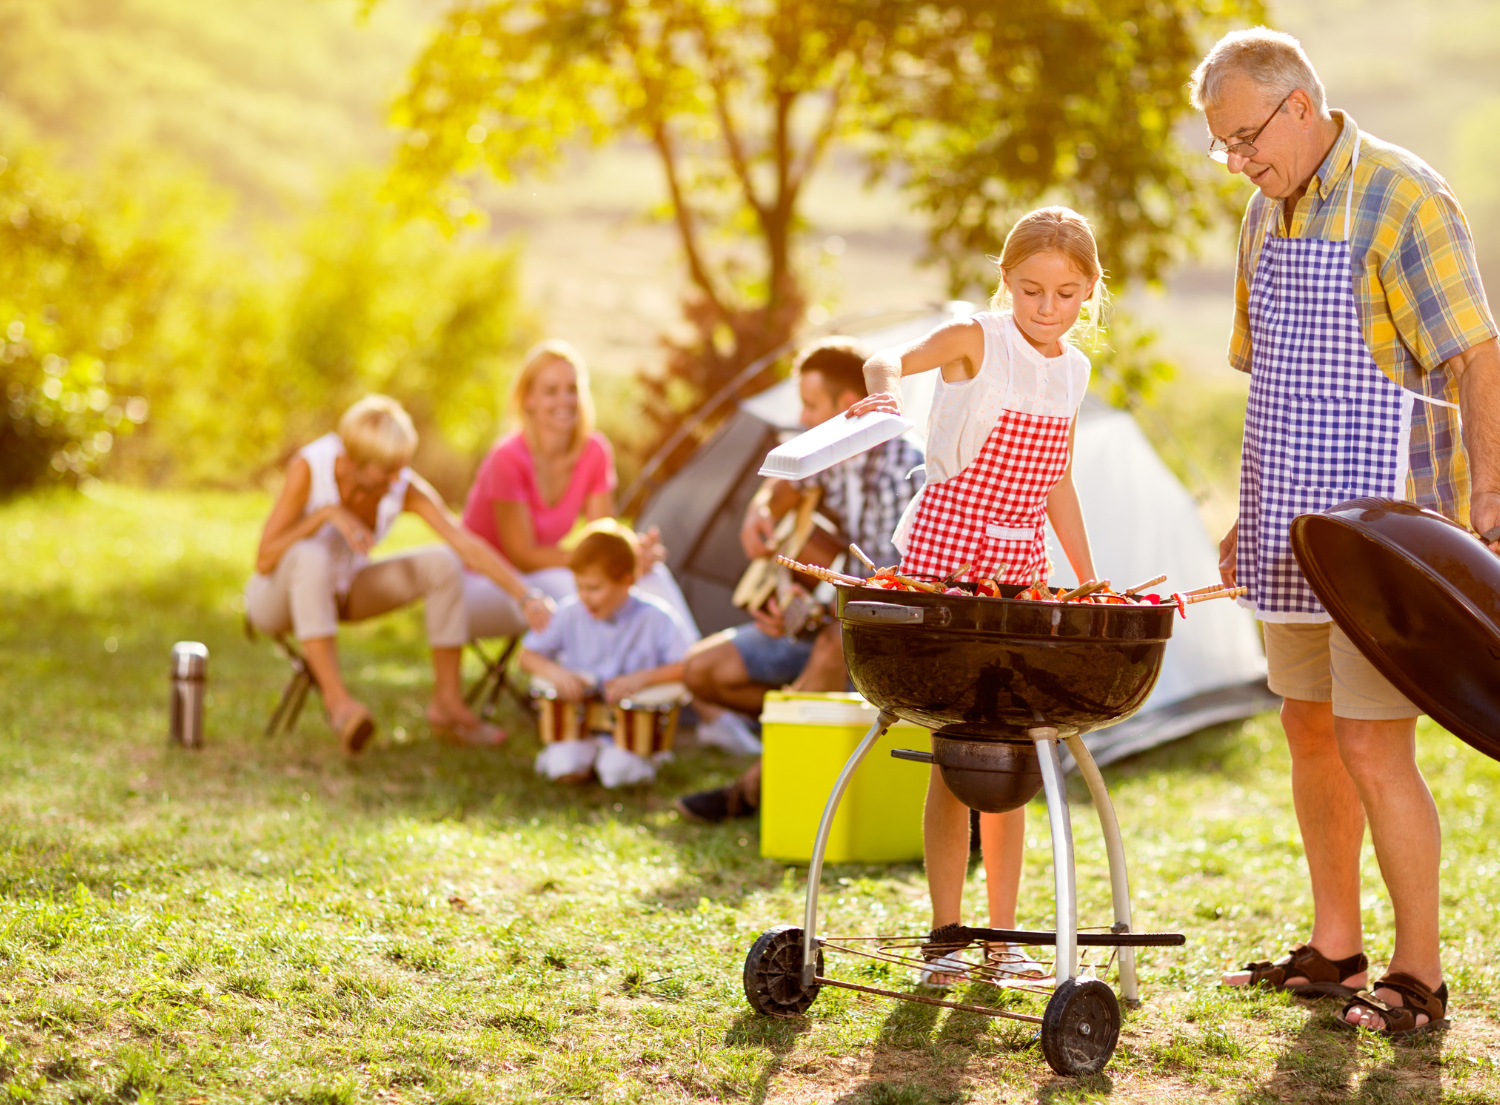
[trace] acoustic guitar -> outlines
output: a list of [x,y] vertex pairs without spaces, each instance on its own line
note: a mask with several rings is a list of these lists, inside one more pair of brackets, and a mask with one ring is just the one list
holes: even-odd
[[753,560],[742,576],[732,595],[733,605],[750,612],[762,611],[773,596],[778,599],[785,634],[794,636],[820,628],[830,618],[826,608],[812,598],[811,593],[820,584],[816,578],[795,572],[776,563],[775,556],[782,555],[809,564],[837,570],[844,560],[847,543],[830,520],[818,511],[822,495],[821,488],[811,487],[802,491],[796,508],[785,513],[775,527],[771,541],[772,554]]

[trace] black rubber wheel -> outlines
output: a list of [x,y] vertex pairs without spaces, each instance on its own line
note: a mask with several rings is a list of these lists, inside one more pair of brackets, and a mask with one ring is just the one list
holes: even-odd
[[1048,1064],[1059,1075],[1076,1076],[1098,1073],[1106,1065],[1116,1048],[1121,1024],[1120,1008],[1115,994],[1107,984],[1096,979],[1069,979],[1058,985],[1044,1013],[1041,1034],[1042,1051]]
[[[802,985],[803,944],[803,928],[784,924],[770,929],[759,937],[750,950],[745,961],[743,980],[746,997],[753,1010],[764,1015],[786,1017],[801,1015],[810,1007],[822,987],[817,982],[806,988]],[[822,952],[819,948],[816,963],[817,974],[821,975],[824,969]]]

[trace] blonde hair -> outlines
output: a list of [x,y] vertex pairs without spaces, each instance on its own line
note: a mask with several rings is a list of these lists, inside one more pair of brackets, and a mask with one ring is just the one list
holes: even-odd
[[529,350],[523,363],[512,384],[510,399],[512,424],[522,431],[530,445],[535,446],[535,432],[525,409],[525,401],[541,370],[554,361],[561,361],[574,368],[578,397],[578,417],[569,451],[577,453],[594,429],[595,415],[588,370],[581,353],[568,342],[554,339],[538,343]]
[[1009,306],[1011,297],[1003,275],[1034,255],[1046,252],[1058,252],[1084,276],[1093,280],[1093,290],[1080,315],[1080,321],[1064,336],[1072,338],[1080,327],[1087,329],[1093,341],[1102,329],[1106,298],[1104,274],[1098,258],[1097,247],[1090,225],[1084,216],[1065,206],[1049,206],[1032,211],[1019,219],[1007,235],[1001,256],[995,260],[1002,271],[1002,277],[990,301],[990,310],[1001,311]]
[[357,464],[378,464],[390,468],[407,464],[414,454],[418,443],[418,436],[410,416],[396,399],[383,395],[373,394],[362,398],[345,411],[338,424],[338,435],[342,442],[347,456]]
[[569,557],[569,568],[576,574],[597,566],[609,579],[617,582],[635,578],[638,567],[638,555],[635,534],[629,527],[611,518],[603,518],[591,523],[584,528]]
[[1192,74],[1189,87],[1192,105],[1199,110],[1218,105],[1226,78],[1235,73],[1243,74],[1261,89],[1268,104],[1282,100],[1298,89],[1307,94],[1318,117],[1328,117],[1325,89],[1303,47],[1294,36],[1262,27],[1228,33],[1216,43]]

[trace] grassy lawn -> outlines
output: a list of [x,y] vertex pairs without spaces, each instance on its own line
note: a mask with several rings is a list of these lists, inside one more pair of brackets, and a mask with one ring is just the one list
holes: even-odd
[[[429,678],[415,613],[345,633],[345,670],[382,722],[381,740],[362,759],[346,763],[312,707],[293,736],[270,742],[260,732],[285,672],[270,647],[243,639],[235,606],[266,501],[258,497],[134,492],[106,486],[93,495],[22,500],[0,507],[0,996],[0,1089],[15,1101],[835,1101],[877,1103],[1139,1100],[1500,1102],[1500,976],[1491,960],[1498,940],[1500,768],[1426,724],[1419,742],[1446,828],[1443,933],[1455,1021],[1451,1032],[1399,1047],[1335,1030],[1331,1005],[1221,993],[1214,981],[1222,967],[1280,951],[1305,933],[1311,909],[1286,788],[1286,758],[1274,717],[1214,730],[1106,772],[1124,822],[1142,927],[1186,931],[1188,946],[1145,952],[1142,1007],[1129,1013],[1120,1048],[1106,1072],[1080,1083],[1051,1077],[1025,1025],[827,990],[802,1021],[771,1022],[749,1014],[738,981],[746,948],[765,927],[798,919],[802,872],[759,858],[754,825],[701,829],[678,821],[670,796],[728,778],[743,765],[716,753],[688,750],[650,791],[557,790],[530,774],[536,739],[528,719],[509,717],[515,738],[496,754],[433,743],[421,718]],[[927,912],[919,867],[833,867],[826,875],[832,933],[922,932]],[[192,754],[165,746],[167,649],[186,637],[211,649],[207,748]],[[1100,837],[1082,793],[1075,808],[1081,897],[1088,920],[1106,920],[1108,896]],[[1035,805],[1021,923],[1050,928],[1047,822]],[[1371,959],[1389,955],[1390,911],[1368,856],[1365,887]],[[832,970],[860,978],[858,961],[832,961]],[[995,1002],[975,986],[961,1000]]]

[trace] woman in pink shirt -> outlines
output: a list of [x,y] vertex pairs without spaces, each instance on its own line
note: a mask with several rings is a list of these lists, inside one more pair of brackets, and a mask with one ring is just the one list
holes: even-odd
[[[513,385],[510,410],[518,428],[498,441],[483,461],[468,495],[462,524],[500,551],[535,591],[559,601],[575,593],[568,552],[559,544],[580,520],[591,521],[614,514],[613,493],[617,483],[612,449],[606,437],[594,430],[594,411],[586,365],[578,352],[566,342],[548,340],[531,350]],[[516,600],[482,576],[471,572],[465,578],[465,602],[472,637],[510,636],[524,633],[528,627]],[[700,637],[684,598],[661,559],[662,551],[654,531],[641,536],[640,558],[644,570],[636,586],[664,599],[679,613],[692,641]]]

